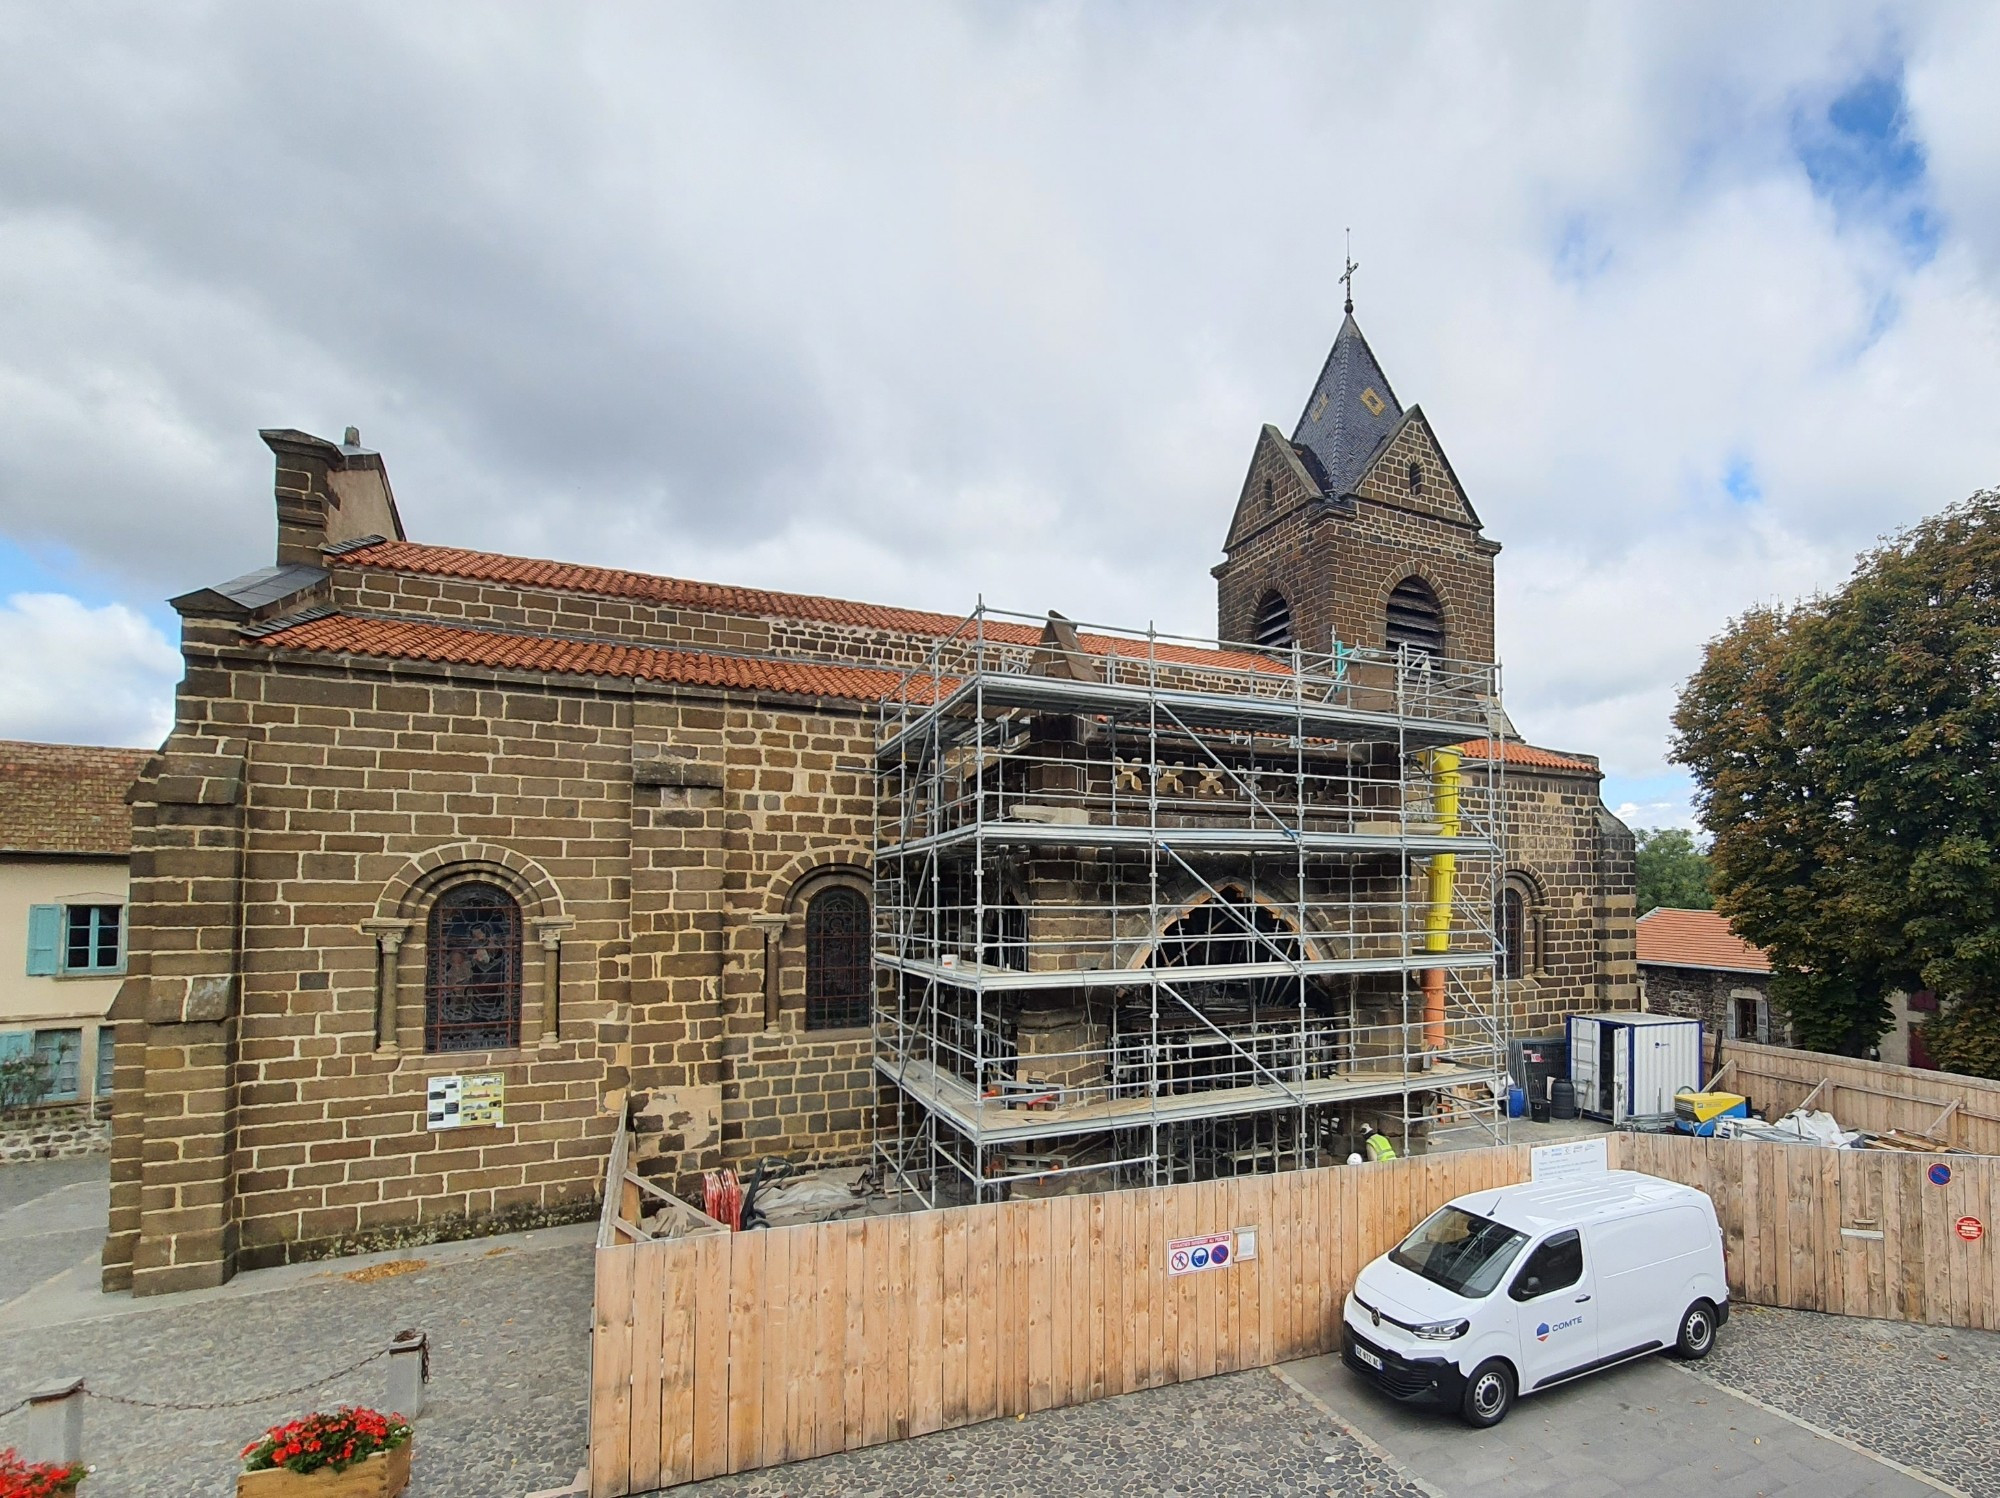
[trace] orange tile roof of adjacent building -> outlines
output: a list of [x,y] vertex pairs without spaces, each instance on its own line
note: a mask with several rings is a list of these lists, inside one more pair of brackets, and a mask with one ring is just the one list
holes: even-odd
[[1763,973],[1772,971],[1768,954],[1738,936],[1723,915],[1712,910],[1688,910],[1660,907],[1639,918],[1637,925],[1638,960],[1641,964]]
[[622,678],[725,689],[758,690],[801,696],[875,703],[896,690],[903,677],[893,670],[802,661],[746,658],[641,645],[624,645],[502,633],[430,623],[330,614],[303,620],[257,637],[266,647],[558,674]]
[[[339,553],[336,563],[434,576],[596,595],[720,613],[805,620],[940,638],[956,633],[966,622],[963,617],[831,598],[662,577],[619,569],[539,560],[409,542],[384,541]],[[1263,654],[1160,643],[1151,647],[1159,661],[1284,674],[1287,668]],[[1146,659],[1149,647],[1144,639],[1084,633],[1079,639],[1089,653]],[[1043,632],[1038,625],[988,618],[983,625],[986,638],[1005,644],[1035,646]]]
[[131,818],[125,796],[152,754],[148,750],[0,741],[0,852],[92,856],[127,856],[131,846]]
[[[1511,740],[1500,742],[1501,757],[1507,764],[1528,768],[1599,773],[1601,768],[1591,761],[1531,746]],[[1492,759],[1492,741],[1474,740],[1455,746],[1466,759]]]

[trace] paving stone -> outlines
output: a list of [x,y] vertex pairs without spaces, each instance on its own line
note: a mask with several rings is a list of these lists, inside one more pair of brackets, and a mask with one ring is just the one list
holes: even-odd
[[[337,1262],[326,1273],[271,1292],[137,1310],[96,1320],[10,1330],[0,1346],[0,1409],[53,1372],[82,1374],[96,1391],[177,1403],[201,1403],[294,1385],[320,1371],[341,1368],[375,1351],[402,1327],[420,1327],[431,1334],[433,1379],[428,1409],[417,1423],[417,1458],[408,1498],[506,1498],[566,1484],[583,1462],[587,1438],[588,1334],[593,1256],[587,1245],[502,1251],[491,1256],[355,1284]],[[239,1449],[271,1424],[343,1402],[382,1404],[386,1366],[380,1362],[310,1394],[217,1412],[144,1410],[93,1400],[85,1406],[86,1456],[97,1468],[86,1490],[91,1498],[223,1498],[232,1493]],[[0,1428],[0,1446],[19,1438],[17,1415]]]
[[1739,1305],[1700,1370],[1706,1376],[1841,1435],[1870,1450],[1937,1477],[1977,1498],[2000,1498],[2000,1334]]
[[921,1438],[676,1489],[701,1498],[834,1498],[839,1495],[903,1498],[954,1493],[1027,1498],[1098,1498],[1102,1495],[1333,1494],[1389,1498],[1418,1498],[1421,1490],[1343,1431],[1268,1370],[1255,1370],[1103,1400],[1086,1406],[991,1422]]

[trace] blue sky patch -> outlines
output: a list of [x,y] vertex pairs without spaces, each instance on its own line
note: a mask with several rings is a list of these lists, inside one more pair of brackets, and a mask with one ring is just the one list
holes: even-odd
[[1936,253],[1943,229],[1930,199],[1926,155],[1922,144],[1911,132],[1900,60],[1894,66],[1862,76],[1825,104],[1801,108],[1793,118],[1793,147],[1817,196],[1832,206],[1840,222],[1876,224],[1893,234],[1913,264],[1928,262]]

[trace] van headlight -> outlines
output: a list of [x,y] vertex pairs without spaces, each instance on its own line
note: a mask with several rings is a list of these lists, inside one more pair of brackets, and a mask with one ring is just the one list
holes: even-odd
[[1442,1341],[1454,1340],[1466,1334],[1469,1330],[1469,1320],[1460,1319],[1418,1325],[1411,1328],[1416,1337],[1427,1340]]

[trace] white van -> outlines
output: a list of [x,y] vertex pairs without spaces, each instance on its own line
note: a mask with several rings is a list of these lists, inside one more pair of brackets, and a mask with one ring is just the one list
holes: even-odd
[[1454,1405],[1470,1424],[1490,1427],[1504,1418],[1515,1398],[1662,1349],[1690,1359],[1705,1357],[1728,1314],[1722,1240],[1711,1201],[1696,1189],[1635,1172],[1614,1171],[1581,1180],[1503,1187],[1459,1197],[1426,1219],[1397,1248],[1366,1266],[1345,1302],[1342,1357],[1348,1367],[1396,1398]]

